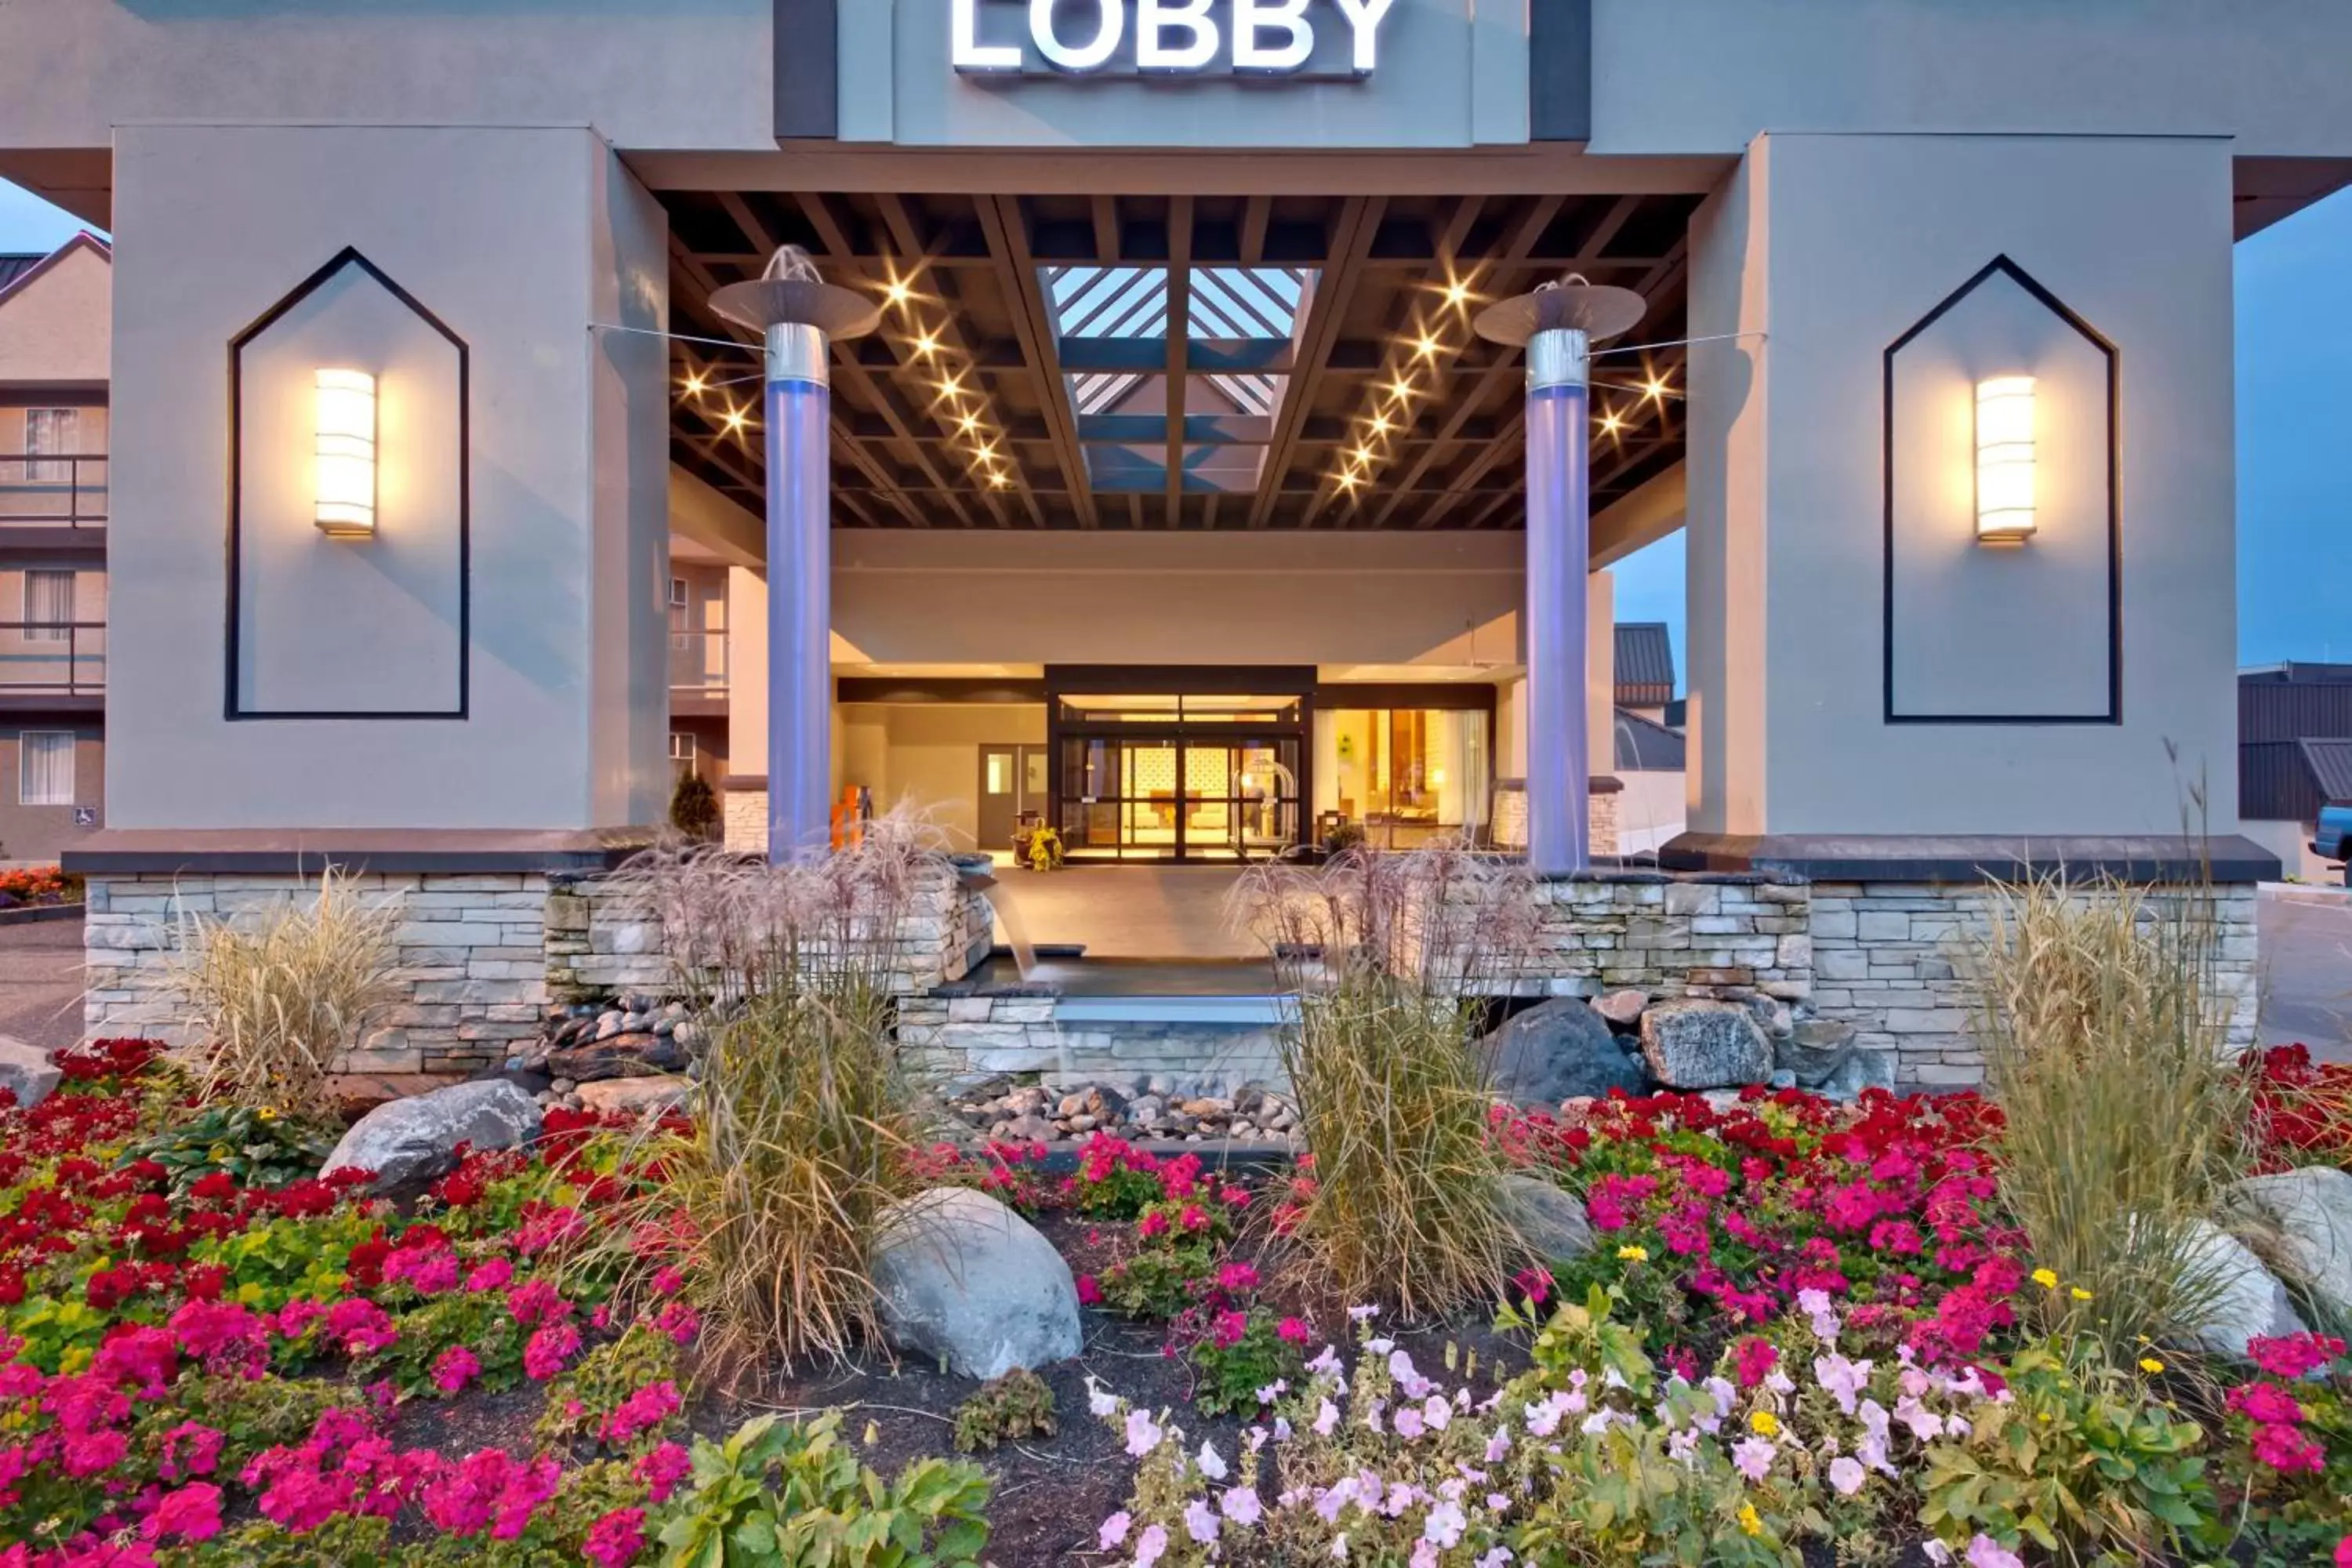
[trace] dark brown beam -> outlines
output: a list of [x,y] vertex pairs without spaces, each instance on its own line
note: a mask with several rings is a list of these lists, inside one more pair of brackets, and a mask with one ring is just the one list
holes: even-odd
[[1288,385],[1285,388],[1276,430],[1261,471],[1247,525],[1252,529],[1265,528],[1295,455],[1297,440],[1349,300],[1361,276],[1363,257],[1386,205],[1384,196],[1349,197],[1343,205],[1328,248],[1334,258],[1318,279]]
[[1045,300],[1017,196],[977,196],[973,200],[992,252],[999,261],[999,276],[1026,360],[1035,374],[1041,405],[1054,431],[1053,442],[1067,491],[1074,497],[1082,528],[1099,527],[1083,451],[1077,438],[1075,413],[1065,392],[1051,311]]
[[1165,454],[1168,524],[1172,530],[1180,521],[1184,472],[1184,433],[1189,391],[1189,333],[1192,255],[1194,209],[1191,195],[1171,196],[1169,219],[1169,259],[1165,277],[1168,355],[1169,364],[1165,383],[1167,426]]
[[1262,194],[1247,198],[1239,235],[1239,252],[1242,264],[1248,267],[1257,267],[1263,264],[1265,236],[1271,211],[1271,198]]

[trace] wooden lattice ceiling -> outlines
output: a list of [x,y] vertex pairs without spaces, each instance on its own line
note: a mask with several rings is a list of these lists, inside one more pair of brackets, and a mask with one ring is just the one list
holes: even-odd
[[[1476,340],[1468,321],[1476,305],[1571,271],[1641,291],[1652,309],[1625,342],[1658,342],[1685,337],[1688,218],[1697,196],[1048,196],[667,191],[669,212],[674,332],[740,341],[707,306],[713,288],[755,275],[777,244],[803,245],[834,281],[865,286],[893,300],[877,335],[835,348],[835,517],[841,527],[1517,529],[1523,522],[1521,355]],[[1151,381],[1153,409],[1183,404],[1237,352],[1266,359],[1265,343],[1241,349],[1191,330],[1193,268],[1286,268],[1312,276],[1291,343],[1255,370],[1281,377],[1279,400],[1258,426],[1187,406],[1185,421],[1124,419],[1116,445],[1166,452],[1139,486],[1132,463],[1099,480],[1087,448],[1109,427],[1082,423],[1065,373],[1122,371]],[[755,360],[747,351],[675,342],[674,457],[685,468],[755,510],[764,503]],[[1678,463],[1683,448],[1682,349],[1597,360],[1592,479],[1596,511]],[[1086,346],[1088,363],[1068,363],[1043,268],[1072,266],[1165,268],[1164,330],[1150,339]],[[1215,489],[1192,469],[1204,447],[1244,443],[1257,448],[1255,489]]]

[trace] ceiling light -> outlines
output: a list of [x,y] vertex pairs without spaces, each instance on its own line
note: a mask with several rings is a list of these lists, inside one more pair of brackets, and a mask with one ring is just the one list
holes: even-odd
[[1373,460],[1375,454],[1368,446],[1360,445],[1349,454],[1350,460],[1360,465],[1368,465]]
[[1413,345],[1416,355],[1423,358],[1433,357],[1443,345],[1438,340],[1425,332],[1415,340]]
[[1615,437],[1623,427],[1624,421],[1619,413],[1612,409],[1604,414],[1601,423],[1604,432]]
[[724,421],[729,434],[739,433],[748,423],[747,415],[740,408],[730,407],[724,415]]
[[929,358],[938,353],[940,346],[938,339],[932,333],[925,332],[918,337],[913,345],[916,353],[921,357]]
[[684,383],[685,389],[688,394],[698,395],[704,392],[708,384],[701,371],[690,372]]
[[1385,413],[1376,412],[1371,420],[1371,426],[1376,435],[1386,436],[1393,427],[1393,422],[1389,419]]
[[1411,382],[1401,374],[1394,382],[1383,389],[1392,398],[1401,404],[1414,395],[1415,389]]
[[1646,395],[1654,400],[1663,400],[1668,390],[1667,383],[1662,378],[1653,376],[1646,382],[1643,389]]
[[992,471],[990,475],[990,480],[992,487],[998,489],[1007,488],[1011,481],[1005,474],[1000,471]]
[[944,397],[960,397],[964,391],[960,375],[951,374],[939,384],[939,390]]
[[1444,289],[1447,303],[1457,308],[1465,304],[1471,297],[1471,291],[1466,283],[1457,278],[1449,281]]
[[907,283],[893,277],[887,284],[886,291],[887,302],[892,305],[904,305],[912,298],[912,290]]
[[1344,489],[1352,492],[1362,481],[1358,475],[1351,471],[1341,471],[1335,476],[1337,481]]
[[980,424],[980,415],[968,412],[961,415],[958,422],[961,432],[968,436],[975,432]]

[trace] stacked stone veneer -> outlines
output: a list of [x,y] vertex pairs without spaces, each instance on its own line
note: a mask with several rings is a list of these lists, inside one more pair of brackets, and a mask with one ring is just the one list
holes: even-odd
[[[627,989],[664,990],[671,975],[659,921],[593,874],[426,874],[360,876],[354,883],[361,899],[396,903],[400,999],[361,1050],[349,1053],[341,1066],[352,1071],[446,1073],[498,1068],[518,1043],[539,1035],[553,1002],[607,996]],[[184,1040],[187,1026],[168,984],[185,921],[236,918],[316,897],[318,880],[291,875],[183,874],[176,876],[91,875],[87,881],[85,1037],[131,1035]],[[984,897],[943,865],[925,875],[896,938],[895,992],[916,998],[961,976],[989,948],[993,915]]]
[[[1753,875],[1606,872],[1539,882],[1537,940],[1529,957],[1481,989],[1516,995],[1585,995],[1634,988],[1654,996],[1769,997],[1811,1016],[1853,1023],[1862,1049],[1890,1055],[1900,1087],[1959,1087],[1983,1078],[1968,963],[1990,924],[1996,891],[1977,884],[1820,882]],[[349,1066],[355,1070],[448,1073],[494,1068],[541,1026],[551,1003],[664,987],[669,974],[659,923],[592,875],[423,873],[362,877],[362,896],[397,899],[401,1000]],[[993,915],[983,892],[940,866],[921,887],[897,937],[901,1037],[924,1066],[940,1071],[1044,1072],[1058,1079],[1165,1077],[1190,1089],[1273,1079],[1277,1064],[1276,1022],[1180,1016],[1108,1018],[1019,988],[981,994],[958,984],[991,946]],[[316,880],[286,875],[96,875],[89,877],[85,1034],[181,1037],[184,1024],[166,984],[184,918],[231,918],[315,895]],[[2257,970],[2256,894],[2251,885],[2218,890],[2220,1006],[2232,1047],[2254,1043]]]
[[[1822,881],[1811,888],[1811,1005],[1816,1015],[1853,1022],[1863,1047],[1895,1052],[1899,1085],[1937,1089],[1979,1084],[1985,1074],[1981,1045],[1974,1032],[1979,998],[1968,977],[1972,952],[1989,931],[1999,891],[1981,885]],[[2258,1005],[2257,894],[2252,885],[2219,888],[2212,895],[2218,942],[2214,1005],[2234,1049],[2255,1045]],[[2145,919],[2157,920],[2168,906],[2161,889],[2146,905]],[[2078,898],[2101,896],[2086,889]]]
[[[393,900],[398,904],[398,983],[404,994],[368,1042],[343,1064],[353,1071],[455,1072],[500,1064],[513,1043],[539,1033],[550,1001],[547,951],[548,877],[538,873],[360,875],[354,887],[362,900]],[[183,874],[177,875],[92,875],[87,879],[85,1036],[134,1035],[184,1040],[187,1030],[168,983],[185,921],[236,918],[317,897],[318,879],[289,875]]]
[[1274,1021],[1230,1022],[1173,1018],[1130,1019],[1063,1018],[1058,997],[1013,987],[997,994],[937,995],[901,1002],[899,1016],[900,1041],[910,1049],[918,1070],[941,1078],[965,1074],[1036,1073],[1055,1082],[1165,1080],[1161,1091],[1230,1093],[1244,1084],[1281,1080],[1279,1027]]

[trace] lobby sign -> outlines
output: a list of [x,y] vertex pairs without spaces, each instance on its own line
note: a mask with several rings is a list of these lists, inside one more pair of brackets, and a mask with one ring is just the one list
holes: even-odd
[[1233,78],[1296,80],[1369,79],[1378,68],[1380,28],[1396,0],[951,0],[951,61],[958,74],[978,78],[1042,76],[1183,79]]

